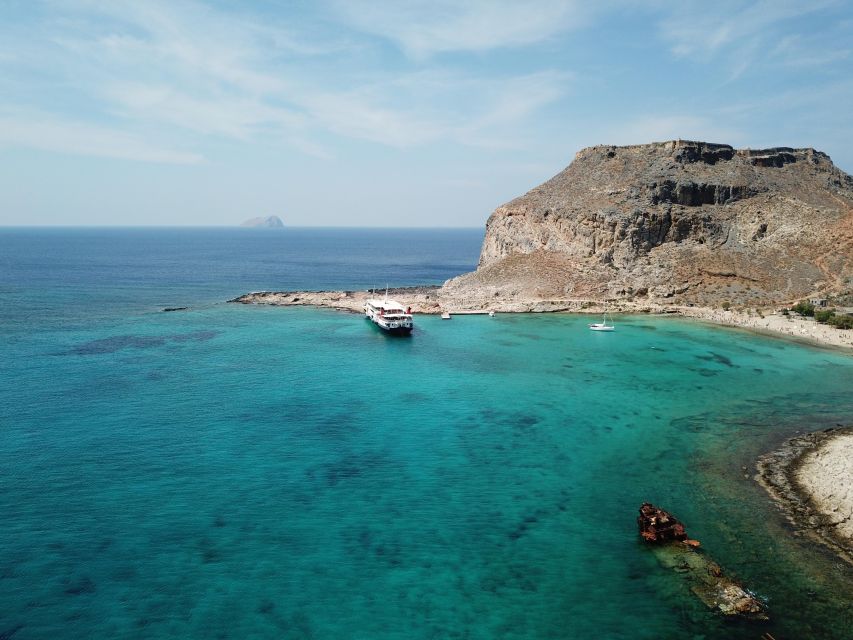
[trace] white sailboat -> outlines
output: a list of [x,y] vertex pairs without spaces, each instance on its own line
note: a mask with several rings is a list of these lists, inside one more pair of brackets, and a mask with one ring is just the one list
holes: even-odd
[[604,314],[603,319],[601,323],[592,323],[588,325],[590,330],[597,331],[614,331],[615,327],[612,323],[609,326],[607,323],[607,313],[605,310]]

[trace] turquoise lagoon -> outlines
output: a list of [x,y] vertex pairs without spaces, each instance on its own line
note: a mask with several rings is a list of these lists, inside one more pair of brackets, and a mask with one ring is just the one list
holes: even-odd
[[[200,285],[172,275],[137,283],[128,275],[93,284],[87,268],[97,251],[64,263],[79,279],[23,287],[41,269],[20,270],[17,258],[1,283],[4,302],[0,381],[0,638],[43,638],[757,638],[766,630],[781,638],[850,638],[853,573],[827,553],[791,535],[783,519],[751,477],[755,457],[797,431],[848,423],[853,412],[853,357],[843,354],[673,318],[616,317],[617,332],[599,335],[586,330],[587,318],[569,315],[512,315],[416,319],[417,331],[410,339],[388,338],[357,315],[314,309],[226,305],[212,274]],[[770,624],[725,622],[704,609],[676,575],[663,569],[636,538],[635,510],[648,499],[676,512],[705,550],[769,602]],[[45,241],[6,235],[7,253]],[[162,314],[155,305],[183,303],[190,311]],[[210,251],[209,237],[190,252]],[[477,238],[464,245],[475,256]]]

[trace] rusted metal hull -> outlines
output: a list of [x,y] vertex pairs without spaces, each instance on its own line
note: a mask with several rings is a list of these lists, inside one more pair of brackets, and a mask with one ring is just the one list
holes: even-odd
[[724,615],[757,619],[767,619],[766,607],[762,601],[738,582],[725,574],[721,567],[706,554],[700,550],[698,541],[689,539],[682,523],[667,512],[649,503],[642,503],[638,519],[638,526],[641,537],[649,543],[659,562],[688,580],[691,591],[708,607]]

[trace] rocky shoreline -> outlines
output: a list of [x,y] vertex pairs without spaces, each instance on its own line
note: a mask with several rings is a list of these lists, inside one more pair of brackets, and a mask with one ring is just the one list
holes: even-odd
[[[231,303],[269,305],[274,306],[308,306],[323,307],[352,312],[362,312],[364,301],[371,297],[383,296],[385,291],[374,294],[369,291],[286,291],[272,292],[268,291],[248,293],[227,301]],[[443,309],[440,299],[440,286],[409,286],[411,287],[388,288],[388,297],[395,299],[410,307],[414,313],[426,313],[430,314],[441,313]]]
[[[622,301],[608,303],[581,299],[525,299],[508,301],[498,298],[471,300],[458,295],[444,287],[435,285],[392,288],[387,291],[389,296],[412,308],[413,312],[421,314],[439,314],[445,312],[460,315],[493,311],[497,313],[537,313],[562,312],[600,314],[605,310],[613,314],[644,314],[677,315],[715,324],[732,327],[821,346],[839,348],[853,352],[853,331],[840,330],[793,314],[786,316],[771,310],[722,310],[705,307]],[[372,295],[369,291],[287,291],[273,292],[250,292],[227,302],[279,306],[317,306],[358,313],[362,311],[364,301]]]
[[839,427],[797,436],[787,441],[778,449],[759,458],[756,479],[782,509],[797,532],[830,548],[848,563],[853,564],[853,427]]

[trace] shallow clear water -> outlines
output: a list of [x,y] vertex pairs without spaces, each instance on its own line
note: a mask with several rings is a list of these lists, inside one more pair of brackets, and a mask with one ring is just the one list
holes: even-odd
[[[853,412],[853,360],[849,356],[671,318],[619,317],[614,334],[589,333],[585,318],[566,315],[511,315],[417,319],[411,339],[388,338],[358,316],[321,310],[212,304],[206,284],[201,293],[146,277],[146,290],[124,308],[90,280],[68,283],[58,270],[37,296],[24,277],[6,279],[4,294],[25,301],[26,322],[4,298],[0,450],[0,633],[18,639],[66,637],[196,638],[756,638],[768,629],[779,638],[841,638],[850,628],[851,571],[787,533],[782,519],[749,476],[754,457],[796,430],[849,422]],[[674,511],[716,559],[769,601],[771,625],[724,623],[710,613],[637,542],[635,513],[645,499]],[[447,242],[476,257],[476,236]],[[154,304],[166,299],[191,311],[159,314]],[[86,302],[101,297],[107,302],[87,321]],[[133,300],[137,290],[118,276],[116,287]],[[90,258],[66,261],[84,272]],[[39,303],[52,311],[51,318],[33,311]]]

